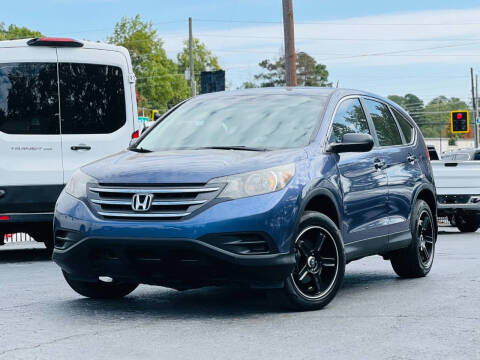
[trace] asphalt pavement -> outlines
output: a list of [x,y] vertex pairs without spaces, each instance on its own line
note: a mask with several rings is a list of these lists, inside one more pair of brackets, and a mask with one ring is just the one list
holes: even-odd
[[462,234],[451,228],[441,227],[433,270],[426,278],[402,280],[395,275],[389,263],[377,255],[348,264],[343,287],[331,304],[321,311],[295,313],[285,311],[273,306],[264,291],[239,289],[209,288],[180,292],[159,287],[141,286],[125,299],[113,301],[88,300],[74,293],[65,282],[58,267],[50,261],[41,244],[10,244],[0,247],[0,359],[275,359],[480,359],[480,233]]

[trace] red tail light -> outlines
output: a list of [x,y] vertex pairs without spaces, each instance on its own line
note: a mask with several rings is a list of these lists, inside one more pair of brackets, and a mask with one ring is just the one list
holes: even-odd
[[63,47],[82,47],[83,45],[84,44],[76,40],[69,38],[46,37],[41,37],[43,38],[35,38],[28,41],[27,44],[30,46],[42,46]]
[[4,215],[0,216],[0,221],[5,221],[10,220],[10,216],[9,216]]
[[428,160],[430,160],[430,156],[428,148],[428,146],[426,146],[426,155]]
[[134,139],[139,138],[139,130],[135,130],[137,131],[133,132],[131,138]]

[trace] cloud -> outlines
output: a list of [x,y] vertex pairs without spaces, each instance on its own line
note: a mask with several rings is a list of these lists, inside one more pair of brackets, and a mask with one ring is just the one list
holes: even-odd
[[[299,22],[295,23],[296,49],[308,52],[320,62],[330,65],[353,64],[359,66],[400,65],[426,63],[446,63],[459,64],[471,61],[480,55],[480,9],[449,9],[388,14],[351,18],[327,22]],[[222,30],[195,32],[195,36],[201,39],[216,54],[227,68],[233,63],[254,69],[261,59],[268,57],[278,57],[283,44],[283,28],[280,24],[253,25]],[[180,50],[183,34],[171,33],[164,36],[166,52],[175,53]]]

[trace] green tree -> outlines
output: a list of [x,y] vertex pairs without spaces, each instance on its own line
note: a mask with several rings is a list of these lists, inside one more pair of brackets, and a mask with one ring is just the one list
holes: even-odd
[[467,134],[452,134],[450,130],[450,111],[468,109],[468,105],[463,101],[455,97],[449,98],[442,96],[438,96],[430,101],[425,107],[425,118],[423,124],[420,126],[425,137],[448,137],[450,142],[454,143],[456,139],[462,137],[469,138],[473,136],[472,130]]
[[[312,86],[331,87],[332,83],[328,81],[329,72],[327,70],[326,65],[317,63],[316,60],[305,52],[298,52],[296,55],[297,79],[298,86]],[[255,80],[260,82],[261,87],[285,86],[285,60],[283,56],[278,59],[273,61],[269,59],[262,60],[258,65],[265,70],[264,72],[255,76]]]
[[11,23],[6,30],[4,22],[0,22],[0,40],[9,40],[29,38],[34,38],[42,36],[41,32],[29,29],[25,27],[20,27]]
[[[197,93],[200,93],[201,84],[200,81],[200,73],[203,71],[209,71],[220,70],[217,57],[213,55],[211,51],[207,48],[205,44],[201,43],[198,38],[193,38],[193,57],[195,77],[196,85],[197,89]],[[190,63],[189,56],[189,40],[184,40],[184,46],[181,52],[177,54],[178,66],[180,72],[184,73],[187,68],[189,68]]]
[[109,42],[119,46],[123,46],[128,49],[132,60],[133,69],[137,78],[137,82],[136,87],[138,91],[140,99],[140,107],[145,107],[157,109],[163,112],[189,96],[188,86],[183,74],[179,70],[178,66],[175,62],[168,58],[163,47],[163,42],[159,37],[151,22],[143,22],[139,14],[132,18],[124,17],[116,24],[113,34],[108,39]]
[[406,96],[392,95],[388,96],[388,98],[398,104],[408,112],[415,122],[420,123],[424,122],[424,102],[419,98],[416,95],[410,93],[405,95]]

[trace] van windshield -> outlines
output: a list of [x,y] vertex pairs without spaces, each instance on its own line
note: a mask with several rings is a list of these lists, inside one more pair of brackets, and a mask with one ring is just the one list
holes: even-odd
[[154,151],[184,149],[209,148],[213,147],[226,148],[274,149],[300,147],[307,145],[314,130],[319,122],[322,111],[327,101],[327,96],[290,95],[264,94],[255,94],[249,95],[224,96],[214,97],[201,97],[188,101],[170,114],[159,124],[139,143],[137,147]]

